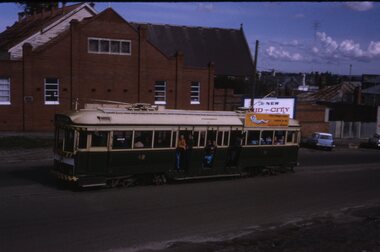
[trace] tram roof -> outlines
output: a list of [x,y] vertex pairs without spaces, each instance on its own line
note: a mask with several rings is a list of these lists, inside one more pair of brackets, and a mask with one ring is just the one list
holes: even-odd
[[220,125],[243,126],[243,121],[236,115],[238,114],[234,112],[218,111],[196,111],[174,110],[152,111],[129,111],[124,109],[104,108],[100,108],[96,109],[83,109],[68,115],[74,124],[93,125],[198,125],[203,126],[212,125],[216,126]]
[[[190,110],[183,110],[165,109],[141,111],[142,110],[131,110],[120,107],[93,107],[89,109],[82,109],[65,115],[69,117],[73,124],[84,125],[189,125],[206,126],[210,125],[215,126],[244,126],[244,122],[245,112],[227,111],[212,111]],[[289,126],[299,126],[298,120],[289,119]]]

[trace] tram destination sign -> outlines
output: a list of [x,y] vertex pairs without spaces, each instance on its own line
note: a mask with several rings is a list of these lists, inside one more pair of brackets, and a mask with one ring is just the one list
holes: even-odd
[[[295,98],[255,98],[254,101],[253,108],[253,112],[255,113],[272,114],[285,114],[289,115],[289,117],[293,119],[295,115],[294,116],[295,110],[294,111],[295,103]],[[251,103],[251,99],[245,99],[244,101],[244,105],[245,107],[249,107]]]
[[281,126],[288,126],[289,122],[289,115],[285,114],[271,114],[251,113],[247,113],[245,119],[245,127],[260,127]]

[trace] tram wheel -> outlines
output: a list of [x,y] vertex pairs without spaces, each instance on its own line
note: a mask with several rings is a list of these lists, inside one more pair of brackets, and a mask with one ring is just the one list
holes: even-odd
[[167,181],[165,175],[161,174],[156,174],[154,175],[153,176],[153,184],[157,185],[161,185],[166,184]]
[[126,187],[130,187],[134,185],[135,185],[135,184],[137,180],[136,178],[131,177],[124,179],[122,182],[122,186]]
[[119,179],[111,179],[109,185],[111,188],[114,188],[118,186],[119,184]]

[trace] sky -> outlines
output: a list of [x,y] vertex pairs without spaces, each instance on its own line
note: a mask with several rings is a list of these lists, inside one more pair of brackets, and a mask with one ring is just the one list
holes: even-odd
[[[292,72],[296,73],[317,71],[348,75],[351,67],[351,74],[355,75],[368,74],[380,74],[380,2],[165,2],[95,2],[95,9],[100,12],[110,7],[119,13],[126,21],[162,24],[238,29],[243,25],[244,33],[251,50],[252,58],[254,58],[255,48],[255,41],[259,40],[258,62],[257,67],[259,71]],[[11,26],[17,19],[17,13],[23,10],[16,3],[0,3],[0,32],[4,31],[7,26]]]

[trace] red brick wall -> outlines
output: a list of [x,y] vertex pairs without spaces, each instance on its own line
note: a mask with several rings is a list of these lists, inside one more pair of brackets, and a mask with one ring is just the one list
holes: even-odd
[[0,131],[22,130],[22,113],[19,112],[22,111],[22,86],[19,84],[22,83],[22,61],[0,61],[0,76],[3,78],[10,78],[11,100],[11,105],[0,105]]
[[238,107],[242,106],[242,96],[240,95],[236,95],[234,94],[232,89],[215,89],[214,92],[214,110],[223,110],[230,111],[234,110]]
[[[2,116],[0,122],[0,130],[22,130],[24,125],[25,131],[52,131],[54,114],[72,109],[74,99],[80,97],[82,104],[90,102],[88,98],[136,103],[137,102],[154,103],[154,87],[155,81],[163,80],[167,82],[167,108],[190,109],[212,109],[213,83],[214,69],[213,65],[200,69],[185,67],[183,61],[186,56],[179,53],[168,58],[146,39],[146,32],[144,28],[136,30],[111,10],[106,10],[91,21],[77,22],[72,22],[70,30],[55,41],[34,50],[28,47],[24,47],[24,61],[10,61],[0,62],[0,75],[11,76],[11,84],[12,106],[0,106],[0,112]],[[88,37],[131,40],[131,55],[109,55],[88,53]],[[60,105],[44,105],[44,81],[45,77],[55,77],[59,79],[60,86],[59,95]],[[201,105],[190,105],[190,81],[201,81]],[[24,103],[26,111],[22,112],[23,102],[23,85],[25,86],[24,95],[33,97],[32,101]]]
[[315,104],[311,103],[301,102],[296,103],[296,119],[300,121],[301,127],[301,131],[302,137],[306,137],[310,136],[314,132],[328,132],[329,128],[328,122],[325,122],[325,106]]

